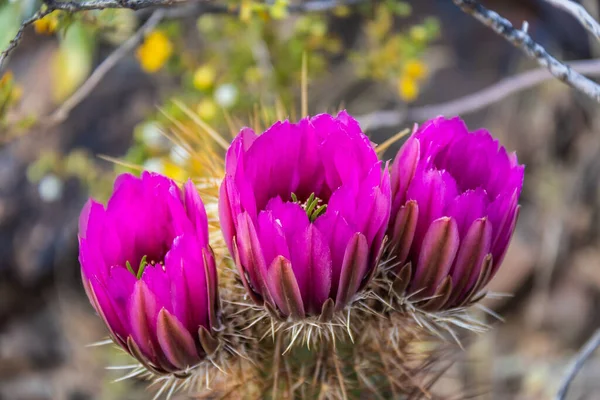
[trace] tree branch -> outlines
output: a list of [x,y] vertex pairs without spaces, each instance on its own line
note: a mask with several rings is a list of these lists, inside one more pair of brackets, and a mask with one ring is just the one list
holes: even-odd
[[583,347],[570,363],[566,370],[566,373],[562,381],[556,396],[554,400],[565,400],[569,387],[571,383],[586,361],[600,345],[600,327]]
[[[554,78],[546,68],[538,68],[509,77],[474,93],[446,102],[401,110],[377,111],[356,117],[365,129],[379,129],[389,127],[398,127],[407,121],[423,121],[441,115],[466,115],[481,110],[506,98],[511,95],[538,85]],[[595,76],[600,76],[600,59],[575,61],[569,64],[570,68],[580,73]]]
[[[137,10],[150,7],[163,6],[171,6],[187,2],[190,0],[87,0],[79,2],[73,1],[45,0],[43,1],[50,10],[60,10],[68,12],[73,12],[104,9],[111,8],[123,8]],[[212,0],[195,0],[207,2]]]
[[587,11],[583,6],[570,0],[544,0],[557,8],[562,9],[573,15],[580,23],[581,25],[596,37],[596,39],[600,40],[600,25]]
[[[43,0],[46,5],[54,10],[61,10],[71,12],[112,8],[126,8],[136,10],[150,7],[163,6],[171,6],[186,3],[208,3],[213,0],[86,0],[79,2],[71,1],[49,0]],[[344,1],[336,0],[311,0],[300,3],[289,5],[288,11],[294,13],[326,11],[341,5],[347,6],[365,2],[367,0],[348,0]],[[239,11],[239,7],[232,8],[226,4],[215,4],[212,8],[216,11],[224,11],[228,10],[235,14]]]
[[496,32],[537,62],[541,66],[547,68],[550,73],[557,78],[576,89],[584,93],[596,101],[600,102],[600,86],[593,81],[578,73],[558,60],[550,54],[539,44],[532,39],[525,30],[521,30],[514,28],[510,22],[495,12],[487,9],[480,4],[475,0],[452,0],[454,4],[464,12],[471,15],[485,25],[491,28]]
[[115,50],[98,66],[84,83],[58,108],[52,113],[44,123],[51,125],[64,121],[68,116],[72,109],[76,107],[100,82],[105,75],[124,57],[133,50],[148,32],[152,31],[156,25],[158,25],[165,15],[165,10],[160,9],[155,11],[145,23],[128,39]]
[[30,25],[36,21],[51,13],[54,10],[45,10],[43,11],[39,10],[30,18],[24,21],[16,33],[14,38],[10,41],[8,46],[0,55],[0,73],[2,70],[3,64],[10,53],[16,48],[22,37],[24,30]]
[[[170,6],[178,4],[182,4],[190,0],[91,0],[79,2],[69,1],[65,2],[54,0],[44,0],[45,7],[39,10],[31,17],[23,22],[6,49],[0,53],[0,72],[2,71],[6,60],[10,54],[18,45],[25,29],[36,21],[57,10],[69,12],[73,12],[104,9],[109,8],[127,8],[135,10],[155,6]],[[197,0],[207,2],[213,0]]]

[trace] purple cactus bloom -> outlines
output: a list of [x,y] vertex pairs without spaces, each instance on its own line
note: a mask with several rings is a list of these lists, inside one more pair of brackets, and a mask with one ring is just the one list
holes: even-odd
[[106,207],[90,198],[81,212],[79,229],[80,259],[83,282],[90,301],[109,329],[112,339],[154,373],[179,373],[200,362],[205,355],[213,350],[214,340],[210,334],[212,325],[216,324],[217,300],[217,278],[214,257],[208,243],[208,225],[204,205],[191,181],[185,184],[183,193],[173,181],[161,175],[144,172],[140,178],[127,174],[120,175],[115,181],[114,191]]
[[343,309],[367,282],[375,269],[389,219],[391,196],[389,175],[378,158],[369,140],[352,117],[342,110],[336,118],[324,113],[297,123],[278,122],[261,135],[257,135],[249,128],[242,129],[226,154],[226,176],[220,188],[219,209],[221,225],[226,243],[234,258],[244,285],[254,300],[282,316],[297,319],[315,315],[330,316],[333,311]]
[[397,154],[392,166],[392,210],[388,233],[392,250],[398,264],[399,286],[408,293],[416,293],[415,298],[434,297],[425,305],[430,309],[447,309],[464,305],[474,300],[475,296],[494,275],[500,266],[515,228],[518,212],[518,200],[523,185],[524,167],[519,165],[515,153],[509,154],[485,129],[470,133],[462,120],[439,117],[424,124],[410,137]]

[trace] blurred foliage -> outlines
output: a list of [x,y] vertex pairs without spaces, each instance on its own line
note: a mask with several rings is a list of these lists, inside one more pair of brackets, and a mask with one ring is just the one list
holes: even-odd
[[18,1],[0,0],[0,49],[5,49],[18,30],[22,19],[31,15],[33,11],[29,5],[31,2],[26,0],[22,1]]
[[[190,26],[188,18],[166,20],[146,36],[133,55],[143,71],[153,75],[162,88],[163,102],[135,131],[133,144],[125,158],[126,162],[162,172],[182,181],[189,170],[189,149],[183,150],[162,135],[175,129],[197,130],[197,117],[217,130],[230,130],[227,123],[262,119],[265,126],[278,115],[295,116],[293,104],[297,104],[303,58],[306,54],[309,82],[328,78],[335,63],[343,59],[351,62],[357,78],[378,81],[397,88],[399,101],[415,101],[428,76],[428,68],[423,60],[428,47],[439,33],[438,23],[432,17],[416,24],[406,22],[412,11],[409,2],[389,0],[362,3],[356,6],[341,5],[322,13],[292,13],[289,0],[260,1],[242,0],[231,2],[231,13],[205,14],[198,17],[195,26]],[[139,15],[129,10],[111,9],[70,14],[56,11],[34,24],[36,34],[53,36],[59,45],[52,61],[53,100],[58,106],[90,75],[99,45],[117,46],[128,38],[140,24]],[[0,0],[0,26],[6,27],[0,35],[0,45],[7,43],[20,21],[32,15],[38,7],[44,7],[39,0],[12,2]],[[361,37],[351,49],[346,48],[342,39],[332,27],[331,21],[356,24],[358,19]],[[18,96],[11,94],[17,86],[8,78],[11,83],[0,85],[0,121],[4,120],[7,110],[18,103]],[[67,168],[56,156],[48,156],[42,163],[52,160],[56,176],[68,175]],[[92,171],[90,176],[78,176],[85,182],[94,182],[96,172]],[[184,111],[174,100],[180,101],[193,115]],[[94,170],[92,163],[80,167]],[[77,161],[83,157],[78,152]]]
[[388,1],[376,7],[374,18],[366,24],[366,33],[368,42],[365,55],[364,50],[352,53],[353,59],[357,65],[359,76],[379,80],[387,80],[397,83],[399,97],[408,102],[415,100],[419,94],[421,82],[427,77],[427,69],[425,64],[420,60],[427,47],[438,37],[440,29],[437,19],[427,18],[423,24],[413,26],[407,31],[397,32],[394,28],[394,17],[405,16],[410,13],[410,5],[400,2]]
[[13,73],[10,70],[0,77],[0,116],[4,115],[9,107],[18,102],[22,95],[22,89],[15,81]]
[[81,83],[83,83],[92,69],[93,55],[95,45],[94,36],[89,27],[81,21],[73,21],[59,33],[59,50],[55,55],[53,61],[53,93],[54,99],[58,102],[64,100],[77,89]]
[[44,152],[34,163],[30,164],[27,170],[27,178],[31,183],[39,185],[40,196],[44,200],[52,201],[60,198],[63,183],[69,179],[76,178],[79,182],[85,186],[93,197],[104,200],[106,199],[106,194],[110,192],[113,179],[111,174],[97,165],[94,158],[85,150],[78,149],[71,151],[68,155],[64,156],[56,152],[50,151]]

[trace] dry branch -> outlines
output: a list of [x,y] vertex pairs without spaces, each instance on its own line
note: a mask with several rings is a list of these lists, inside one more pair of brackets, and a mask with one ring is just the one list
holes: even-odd
[[[407,122],[420,122],[441,115],[452,116],[469,114],[481,110],[502,100],[513,94],[532,88],[554,78],[546,68],[539,68],[505,78],[498,82],[471,94],[442,103],[428,105],[401,110],[395,110],[377,111],[356,117],[364,128],[373,130],[390,127],[398,127]],[[572,61],[569,66],[572,70],[593,76],[600,76],[600,59]]]
[[128,39],[114,51],[97,67],[86,81],[57,109],[51,114],[46,122],[51,125],[64,121],[68,116],[72,109],[78,105],[98,84],[107,73],[124,57],[131,52],[147,33],[151,31],[162,20],[165,15],[165,10],[156,10],[146,22]]
[[16,48],[22,37],[24,31],[28,26],[32,24],[36,21],[51,13],[54,10],[47,10],[37,12],[30,18],[24,21],[16,33],[14,38],[10,41],[8,46],[0,55],[0,73],[2,70],[3,64],[10,53]]
[[[156,6],[168,6],[177,4],[181,4],[190,0],[94,0],[79,2],[69,1],[65,2],[54,0],[44,0],[44,7],[36,12],[33,16],[22,23],[14,37],[10,42],[8,46],[0,55],[0,72],[1,72],[7,59],[10,54],[18,45],[25,29],[36,21],[57,10],[69,12],[73,12],[104,9],[109,8],[123,8],[138,9]],[[206,2],[212,0],[201,0],[199,1]]]
[[565,399],[570,385],[577,374],[587,360],[600,345],[600,329],[598,329],[573,359],[567,369],[557,394],[554,400],[563,400]]
[[537,62],[541,66],[547,68],[550,73],[557,78],[562,81],[587,95],[598,102],[600,102],[600,86],[595,82],[578,73],[548,53],[545,48],[533,40],[526,31],[526,29],[521,30],[514,27],[508,20],[497,13],[484,7],[475,0],[452,0],[461,10],[475,18],[492,29]]
[[579,21],[581,25],[596,37],[596,39],[600,40],[600,25],[587,11],[583,6],[571,0],[544,0],[557,8],[562,9],[567,12],[571,14]]
[[[44,2],[49,9],[56,10],[61,10],[69,12],[73,12],[91,10],[97,10],[111,8],[125,8],[135,10],[151,7],[162,6],[170,6],[184,3],[190,0],[89,0],[78,2],[74,1],[44,0]],[[198,0],[205,2],[210,0]]]

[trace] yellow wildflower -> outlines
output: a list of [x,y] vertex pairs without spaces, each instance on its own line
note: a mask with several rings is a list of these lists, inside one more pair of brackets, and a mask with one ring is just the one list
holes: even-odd
[[15,102],[21,100],[21,99],[23,95],[23,89],[21,86],[17,85],[15,85],[12,89],[11,97],[11,101]]
[[422,62],[418,60],[409,60],[404,67],[404,73],[406,76],[416,80],[420,80],[426,77],[428,73],[427,66]]
[[426,28],[422,26],[418,25],[411,28],[409,33],[412,39],[418,42],[424,42],[427,40],[428,36]]
[[214,67],[208,64],[205,64],[197,69],[194,74],[193,80],[193,84],[196,89],[201,90],[205,90],[210,88],[214,83],[216,76],[216,71]]
[[338,53],[342,52],[343,48],[342,41],[338,38],[331,38],[327,40],[326,40],[324,44],[324,48],[328,51],[332,53]]
[[161,31],[157,30],[152,32],[147,36],[142,44],[138,48],[136,54],[137,57],[143,70],[149,73],[154,73],[161,69],[171,56],[173,49],[172,44],[167,36]]
[[58,26],[58,19],[55,13],[51,13],[38,20],[34,21],[33,25],[36,33],[44,35],[49,35],[53,34],[56,30]]
[[380,4],[375,11],[375,19],[370,21],[366,26],[367,36],[372,39],[376,41],[382,41],[388,34],[391,31],[393,23],[393,17],[386,5]]
[[351,13],[351,8],[345,5],[338,5],[340,6],[336,6],[333,10],[333,14],[337,17],[340,18],[347,18]]
[[269,12],[270,16],[274,19],[276,20],[280,20],[286,18],[289,14],[288,10],[288,6],[289,0],[276,0],[274,4],[270,7]]
[[402,76],[398,82],[398,91],[401,98],[407,102],[411,102],[415,100],[419,94],[419,87],[417,82],[413,78],[406,76]]
[[258,17],[264,22],[269,22],[271,19],[271,17],[268,9],[264,8],[260,8],[255,11],[255,12]]
[[324,22],[320,21],[313,21],[315,22],[311,23],[310,30],[310,34],[315,37],[320,38],[321,38],[327,34],[327,26]]
[[244,73],[244,79],[246,83],[253,84],[259,83],[263,76],[262,72],[259,67],[253,66],[248,68],[247,68]]
[[188,177],[188,173],[185,168],[174,163],[170,161],[163,161],[163,173],[170,178],[180,182],[185,182],[187,177]]
[[247,0],[242,0],[240,5],[239,12],[240,20],[247,22],[251,19],[253,11],[253,5],[251,1]]
[[0,79],[0,88],[4,86],[13,81],[14,76],[12,72],[13,71],[8,70],[5,74],[4,73]]
[[8,71],[0,77],[0,111],[5,104],[15,102],[19,100],[22,96],[23,91],[21,87],[16,84],[12,71]]
[[197,108],[197,112],[200,117],[204,120],[209,120],[213,119],[216,115],[218,110],[217,106],[213,100],[209,99],[204,99],[198,104]]

